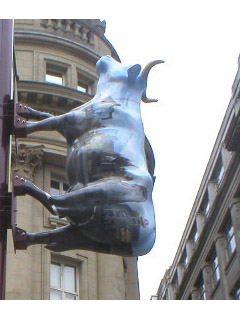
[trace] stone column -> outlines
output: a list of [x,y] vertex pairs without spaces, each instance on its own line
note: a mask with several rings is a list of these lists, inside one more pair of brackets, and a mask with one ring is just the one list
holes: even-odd
[[196,223],[199,236],[200,236],[202,231],[204,227],[205,220],[205,216],[202,212],[198,212],[200,213],[197,213],[196,218]]
[[185,268],[183,264],[184,263],[179,263],[177,267],[177,268],[178,284],[180,285],[184,276]]
[[211,294],[213,289],[212,272],[212,268],[210,264],[209,263],[205,263],[202,270],[203,275],[203,279],[205,288],[206,299],[209,300],[211,300]]
[[186,241],[186,252],[188,261],[188,265],[189,264],[194,253],[194,241],[191,239],[190,239]]
[[226,148],[225,144],[224,144],[221,151],[223,164],[225,172],[227,168],[232,156],[232,152],[228,151]]
[[218,189],[216,182],[214,181],[209,181],[208,186],[208,194],[210,203],[210,207],[211,206],[215,199],[217,192],[217,187]]
[[168,294],[169,300],[176,300],[176,284],[174,283],[169,283],[168,288]]
[[195,287],[193,287],[192,290],[191,294],[192,298],[192,300],[200,300],[200,294],[199,290]]
[[125,300],[125,291],[124,276],[123,259],[122,257],[113,255],[99,253],[97,254],[98,260],[97,258],[98,264],[98,300]]
[[222,234],[218,234],[216,241],[216,251],[218,258],[219,263],[220,281],[222,292],[224,299],[228,300],[230,299],[229,295],[228,284],[226,275],[225,271],[225,267],[227,263],[226,252],[226,248],[225,239],[223,235]]
[[75,89],[77,89],[78,81],[78,73],[76,67],[74,69],[72,66],[71,75],[71,87]]

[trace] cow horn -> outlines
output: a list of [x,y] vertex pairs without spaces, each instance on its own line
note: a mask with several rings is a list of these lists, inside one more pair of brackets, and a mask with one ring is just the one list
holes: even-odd
[[[142,71],[141,76],[143,79],[147,79],[149,73],[153,66],[155,66],[157,64],[164,63],[164,61],[162,60],[155,60],[146,65],[144,69]],[[159,101],[155,99],[151,99],[147,98],[146,93],[146,89],[145,89],[142,95],[142,101],[146,103],[155,102]]]

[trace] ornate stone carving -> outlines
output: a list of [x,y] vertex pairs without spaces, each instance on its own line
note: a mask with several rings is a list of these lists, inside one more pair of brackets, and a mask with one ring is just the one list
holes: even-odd
[[101,35],[104,35],[106,24],[104,20],[103,22],[98,19],[42,19],[41,24],[44,28],[50,31],[54,30],[56,32],[67,35],[77,40],[80,40],[87,43],[91,45],[95,45],[94,36],[94,32],[95,32]]
[[14,171],[19,173],[20,174],[33,181],[37,170],[42,167],[42,159],[44,146],[42,145],[34,146],[30,146],[23,144],[19,144],[18,147],[13,149],[12,152],[12,166],[14,169]]

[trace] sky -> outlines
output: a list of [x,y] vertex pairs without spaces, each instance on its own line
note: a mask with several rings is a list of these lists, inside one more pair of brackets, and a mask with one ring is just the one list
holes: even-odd
[[172,263],[190,213],[208,161],[222,121],[231,97],[231,89],[237,70],[240,51],[240,20],[238,15],[240,6],[236,1],[192,1],[184,0],[152,1],[145,2],[129,1],[125,7],[121,1],[121,8],[116,8],[117,12],[99,17],[106,20],[106,35],[117,51],[123,64],[133,64],[140,63],[143,67],[152,60],[161,59],[166,63],[154,67],[149,75],[147,93],[149,98],[157,98],[159,102],[151,104],[142,104],[141,108],[145,131],[154,151],[156,166],[156,179],[153,196],[156,217],[157,235],[155,244],[151,252],[145,256],[139,258],[138,266],[140,290],[140,299],[149,300],[151,296],[155,294],[166,270]]
[[[155,244],[151,252],[145,256],[139,258],[138,267],[141,300],[149,300],[152,295],[156,294],[160,282],[166,270],[172,263],[187,221],[223,118],[231,97],[231,88],[237,71],[240,48],[240,36],[239,1],[231,0],[182,0],[114,1],[106,0],[86,2],[71,0],[56,12],[56,1],[46,2],[48,10],[42,9],[35,10],[32,1],[16,2],[14,18],[98,18],[106,21],[106,36],[118,53],[123,64],[127,65],[139,63],[144,67],[150,60],[163,59],[165,63],[154,67],[149,73],[147,94],[149,98],[158,98],[158,103],[146,104],[142,103],[142,114],[145,131],[154,151],[156,166],[155,174],[156,178],[153,195],[156,217],[157,235]],[[7,14],[5,18],[13,18]]]

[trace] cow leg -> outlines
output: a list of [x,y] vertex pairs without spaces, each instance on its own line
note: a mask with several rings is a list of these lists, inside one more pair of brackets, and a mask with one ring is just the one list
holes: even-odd
[[50,195],[33,184],[31,181],[25,180],[24,182],[24,186],[21,186],[20,189],[17,187],[15,187],[15,195],[23,195],[28,194],[32,196],[43,204],[52,214],[57,215],[57,213],[56,209],[49,200],[51,197]]
[[105,253],[110,253],[110,247],[108,244],[100,243],[96,241],[90,239],[82,234],[81,227],[70,225],[69,225],[53,230],[45,232],[35,233],[27,233],[27,246],[38,244],[47,244],[46,248],[51,250],[57,252],[75,249],[79,249],[97,251]]
[[27,233],[27,245],[40,244],[44,244],[57,243],[61,242],[62,243],[69,242],[71,239],[71,232],[72,226],[70,225],[66,225],[68,226],[61,227],[54,230],[44,232],[34,233]]
[[146,201],[147,197],[147,191],[144,187],[139,185],[121,181],[112,181],[108,181],[99,183],[92,184],[75,191],[70,192],[60,196],[51,196],[49,200],[54,205],[57,207],[69,208],[74,206],[75,208],[83,206],[96,206],[109,205],[117,203],[132,202],[142,202]]
[[[87,119],[85,112],[68,112],[68,113],[57,116],[48,116],[48,114],[45,114],[45,119],[37,122],[31,122],[27,121],[26,124],[26,132],[27,134],[32,133],[38,131],[58,131],[61,133],[71,131],[71,128],[75,126],[87,125]],[[38,115],[41,116],[41,113]]]
[[65,115],[60,115],[62,116],[58,116],[50,117],[46,119],[36,122],[31,122],[27,121],[26,126],[26,133],[29,134],[38,131],[59,131],[60,128],[61,130],[61,124],[63,120]]
[[53,117],[53,115],[48,113],[43,112],[35,110],[35,109],[28,107],[20,103],[17,103],[17,107],[18,107],[17,111],[18,115],[29,118],[41,120],[44,119],[51,117]]
[[43,119],[54,117],[52,114],[47,113],[38,111],[29,107],[27,107],[28,113],[29,111],[28,117],[34,119],[42,120]]
[[64,208],[60,207],[56,208],[54,204],[50,201],[51,197],[51,195],[34,185],[31,181],[25,180],[24,185],[24,187],[21,187],[21,191],[19,191],[16,187],[15,191],[15,195],[23,195],[28,194],[32,196],[40,202],[54,215],[58,215],[60,218],[68,216],[72,217],[76,217],[80,216],[79,219],[79,223],[87,221],[93,216],[94,208],[89,207],[83,205],[79,205],[74,207],[72,203],[66,208],[65,206]]
[[[139,185],[121,181],[108,181],[100,183],[96,183],[68,193],[58,196],[52,196],[38,188],[30,181],[25,180],[24,191],[22,194],[28,194],[32,196],[39,201],[53,214],[58,215],[57,207],[69,209],[69,214],[73,210],[81,215],[84,210],[85,212],[84,206],[86,208],[90,207],[108,205],[119,203],[132,202],[145,202],[147,198],[147,192],[144,187]],[[67,210],[65,210],[64,215],[68,216]]]
[[85,221],[89,220],[92,216],[93,214],[94,208],[84,206],[84,205],[74,207],[72,203],[66,208],[65,206],[64,208],[60,207],[56,208],[54,204],[50,201],[51,197],[51,195],[34,185],[31,181],[25,180],[24,185],[19,188],[20,187],[15,187],[15,194],[16,196],[20,195],[24,195],[26,194],[30,195],[36,199],[40,202],[54,215],[58,215],[60,218],[68,216],[73,217],[81,216],[80,221]]

